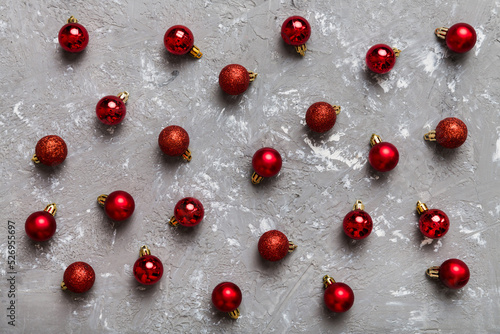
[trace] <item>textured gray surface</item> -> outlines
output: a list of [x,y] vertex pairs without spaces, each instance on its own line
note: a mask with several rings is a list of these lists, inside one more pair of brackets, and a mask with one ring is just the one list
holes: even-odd
[[[500,128],[499,105],[500,3],[496,1],[449,1],[331,2],[327,0],[263,1],[109,1],[14,1],[0,5],[1,189],[0,270],[1,332],[52,333],[143,333],[178,332],[207,333],[307,332],[364,333],[490,333],[500,331],[499,276],[499,218]],[[462,147],[452,152],[422,141],[422,135],[447,116],[457,116],[467,123],[470,137]],[[468,286],[453,292],[425,278],[424,270],[454,256],[468,262],[472,275]],[[451,54],[433,34],[434,28],[467,21],[477,29],[479,43],[463,57]],[[427,242],[418,230],[415,203],[419,199],[448,213],[452,229],[442,240]],[[173,124],[183,126],[190,134],[193,159],[190,163],[162,157],[156,138],[163,127]],[[7,325],[7,219],[17,222],[17,320],[15,329]],[[136,211],[128,223],[112,224],[94,201],[98,195],[120,189],[130,192],[136,200]],[[205,53],[201,60],[167,55],[162,42],[163,34],[173,24],[185,24],[194,32],[196,45]],[[279,150],[285,160],[280,175],[256,187],[250,183],[251,158],[256,149],[269,145]],[[401,156],[398,168],[387,174],[376,173],[367,165],[368,141],[373,131],[398,147]],[[56,235],[47,243],[32,243],[24,233],[24,220],[50,202],[58,203]],[[265,263],[257,253],[258,236],[273,227],[282,231],[300,247],[280,263]],[[322,275],[328,274],[354,288],[356,301],[347,314],[333,315],[323,305]],[[145,288],[136,283],[130,270],[144,242],[164,262],[165,274],[158,285]],[[234,98],[223,95],[218,86],[218,72],[229,63],[238,63],[260,74],[245,94]],[[344,107],[333,130],[322,136],[311,135],[304,126],[304,115],[310,103],[325,101]],[[343,234],[340,223],[356,199],[361,199],[374,220],[374,233],[361,243],[348,240]],[[33,165],[30,160],[39,137],[56,133],[67,141],[69,154],[64,164],[55,168]],[[202,224],[191,230],[169,228],[166,224],[176,202],[187,195],[201,199],[207,212]],[[307,17],[313,29],[306,56],[301,59],[279,36],[282,21],[293,14]],[[96,271],[96,284],[83,296],[60,291],[59,284],[66,266],[77,260],[89,262]],[[225,280],[236,282],[243,291],[240,320],[234,321],[212,308],[210,297],[213,287]],[[367,73],[363,54],[376,42],[397,46],[403,51],[390,75],[378,76]],[[103,96],[129,90],[126,120],[117,127],[104,127],[95,117],[95,104]],[[68,55],[58,46],[57,32],[71,14],[90,32],[90,42],[84,54]]]

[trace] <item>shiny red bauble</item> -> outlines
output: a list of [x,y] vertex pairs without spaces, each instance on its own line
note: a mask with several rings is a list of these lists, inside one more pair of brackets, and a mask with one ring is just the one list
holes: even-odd
[[457,53],[464,53],[470,51],[474,46],[477,40],[477,36],[474,28],[470,25],[466,23],[457,23],[449,28],[447,32],[445,38],[446,43],[449,49]]
[[45,241],[50,239],[54,234],[56,230],[56,223],[55,219],[53,215],[46,211],[39,211],[31,214],[27,219],[25,223],[25,230],[28,236],[33,240],[39,242]]
[[442,211],[438,209],[430,209],[422,213],[419,220],[419,227],[421,232],[427,237],[434,239],[440,238],[444,236],[448,232],[450,224],[449,219],[446,214]]
[[136,280],[140,283],[146,285],[152,285],[158,282],[161,278],[164,270],[163,265],[160,259],[155,256],[151,255],[145,255],[137,259],[133,267],[133,273]]
[[191,197],[187,197],[180,200],[176,205],[174,210],[174,214],[176,221],[180,224],[184,226],[190,227],[198,225],[202,220],[204,216],[204,208],[201,202],[195,198]]
[[96,107],[96,114],[99,120],[103,123],[107,125],[115,125],[120,123],[125,118],[126,112],[126,107],[124,101],[120,97],[111,95],[103,97],[97,104]]
[[468,132],[467,127],[464,122],[457,118],[453,117],[449,117],[444,119],[439,122],[436,128],[435,133],[435,138],[438,144],[444,147],[449,148],[455,148],[459,147],[466,141]]
[[343,224],[343,229],[346,235],[351,238],[357,240],[363,239],[369,236],[373,228],[373,223],[371,217],[365,210],[357,209],[350,212],[344,217]]
[[135,209],[135,202],[132,196],[128,193],[124,191],[119,190],[111,193],[106,197],[104,204],[104,209],[107,216],[111,219],[117,221],[122,221],[129,218],[133,213]]
[[281,30],[281,36],[287,45],[298,46],[302,45],[306,43],[310,37],[311,33],[311,27],[308,21],[304,18],[300,16],[293,16],[286,19],[283,24]]
[[61,164],[65,159],[68,153],[66,144],[64,140],[60,137],[55,135],[49,135],[40,139],[37,143],[35,149],[35,155],[32,160],[43,164],[49,166],[55,166]]
[[164,44],[167,50],[171,53],[177,55],[183,55],[191,51],[194,45],[194,38],[193,34],[190,29],[182,25],[175,25],[168,29],[164,36]]
[[258,250],[261,256],[265,259],[269,261],[278,261],[285,257],[288,253],[290,244],[288,239],[285,234],[277,230],[272,230],[264,233],[260,238],[258,244]]
[[332,311],[338,313],[342,313],[348,311],[352,306],[354,302],[354,294],[351,288],[347,284],[341,283],[337,283],[330,284],[326,289],[324,293],[324,300],[327,307]]
[[272,148],[266,147],[262,148],[255,152],[252,159],[252,165],[255,172],[259,175],[263,177],[270,177],[274,176],[279,173],[282,166],[282,159],[280,153]]
[[391,170],[395,168],[398,163],[399,159],[399,153],[397,149],[393,144],[386,142],[379,142],[373,145],[369,153],[369,162],[372,167],[378,171],[382,172],[386,172]]
[[329,130],[334,126],[336,121],[337,113],[334,107],[328,103],[324,102],[316,102],[309,107],[306,113],[306,123],[311,130],[316,132],[321,133],[325,132]]
[[[75,53],[83,51],[86,47],[89,41],[89,35],[85,27],[80,24],[76,23],[76,19],[73,18],[73,22],[70,22],[62,27],[59,32],[58,37],[59,43],[63,49],[71,53]],[[71,17],[68,21],[72,21]]]
[[470,272],[468,266],[462,261],[458,259],[450,259],[443,262],[439,268],[439,279],[443,284],[449,288],[454,289],[458,289],[464,287],[468,283],[470,276]]
[[369,49],[366,55],[366,63],[368,68],[372,71],[379,74],[383,74],[388,72],[394,67],[396,60],[396,55],[394,51],[390,46],[383,44],[376,44]]
[[172,125],[163,129],[159,135],[158,143],[162,151],[166,154],[170,156],[180,156],[184,154],[188,149],[190,140],[187,132],[181,126]]
[[220,73],[219,78],[219,84],[222,90],[226,93],[232,95],[238,95],[244,92],[248,89],[250,82],[253,80],[251,76],[251,72],[247,71],[247,69],[241,65],[235,64],[230,64],[223,68]]
[[216,309],[223,312],[231,312],[237,309],[241,303],[242,299],[242,294],[240,288],[236,284],[229,282],[223,282],[215,287],[212,293],[212,302]]
[[75,293],[82,293],[88,291],[93,285],[95,281],[95,273],[92,267],[88,264],[84,262],[76,262],[68,266],[64,273],[63,280],[61,287],[65,290],[69,290]]

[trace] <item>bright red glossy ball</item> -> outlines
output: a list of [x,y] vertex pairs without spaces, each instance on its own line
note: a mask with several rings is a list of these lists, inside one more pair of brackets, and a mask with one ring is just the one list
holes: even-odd
[[176,205],[174,211],[174,215],[178,223],[184,226],[190,227],[198,225],[202,220],[204,216],[204,208],[201,202],[195,198],[191,197],[187,197],[180,200]]
[[137,259],[134,265],[133,270],[134,276],[137,281],[142,284],[147,285],[152,285],[158,282],[161,278],[164,270],[163,265],[160,259],[152,255],[145,255]]
[[107,125],[115,125],[120,123],[124,118],[126,114],[126,108],[125,104],[119,97],[110,95],[104,97],[97,103],[96,108],[96,114],[99,120],[103,123]]
[[388,72],[394,67],[396,60],[396,56],[393,50],[390,46],[383,44],[378,44],[371,47],[368,51],[366,55],[366,63],[369,69],[374,72],[379,74],[383,74]]
[[54,217],[49,213],[45,211],[39,211],[31,214],[27,219],[25,223],[25,230],[28,236],[33,240],[39,242],[49,240],[54,234],[56,230],[56,222]]
[[68,266],[64,273],[63,281],[67,289],[75,293],[82,293],[88,291],[93,285],[95,281],[95,273],[92,267],[88,264],[84,262],[76,262]]
[[351,308],[354,302],[354,294],[351,288],[347,285],[343,283],[333,283],[325,289],[324,296],[324,300],[327,307],[332,311],[338,313],[346,312]]
[[281,30],[281,35],[286,44],[295,46],[299,46],[305,44],[310,37],[311,33],[311,28],[309,22],[305,18],[298,16],[293,16],[286,19],[283,24]]
[[477,36],[474,28],[466,23],[457,23],[449,28],[446,34],[445,39],[447,45],[449,49],[457,53],[463,53],[467,52],[473,48],[477,40]]
[[252,163],[254,171],[259,175],[263,177],[270,177],[274,176],[279,173],[282,166],[282,160],[281,156],[278,151],[272,148],[267,147],[259,149],[253,156]]
[[190,29],[182,25],[175,25],[168,29],[164,36],[164,44],[167,50],[171,53],[177,55],[183,55],[189,52],[193,48],[194,42],[194,38],[193,34]]
[[83,25],[76,23],[68,23],[61,28],[58,35],[59,43],[63,49],[71,53],[75,53],[83,51],[86,47],[89,41],[89,36],[87,31]]
[[232,95],[238,95],[244,92],[248,89],[250,82],[250,75],[246,68],[240,65],[236,64],[230,64],[223,68],[220,73],[219,78],[219,84],[222,90],[226,93]]
[[135,203],[133,197],[128,193],[124,191],[118,190],[120,191],[115,191],[108,195],[104,203],[104,209],[108,217],[113,220],[118,221],[122,221],[129,218],[133,214],[135,207]]
[[453,117],[449,117],[444,119],[439,122],[436,128],[436,141],[442,146],[448,148],[455,148],[459,147],[466,141],[468,132],[467,127],[464,122],[457,118]]
[[170,156],[180,156],[188,150],[190,141],[189,136],[186,130],[179,126],[171,125],[163,129],[159,135],[158,143],[162,151],[166,154]]
[[353,210],[347,214],[344,218],[343,223],[343,229],[346,235],[351,238],[357,240],[363,239],[369,236],[371,232],[373,227],[373,223],[371,218],[369,214],[363,210]]
[[449,224],[449,219],[446,214],[442,211],[437,209],[429,209],[423,213],[420,217],[419,222],[419,226],[420,230],[425,236],[430,238],[437,239],[442,237],[448,232],[450,223]]
[[67,146],[64,140],[60,137],[56,135],[49,135],[40,139],[37,143],[35,149],[35,153],[39,161],[43,164],[49,166],[55,166],[61,164],[65,159],[67,155]]
[[278,261],[285,257],[288,253],[289,249],[289,242],[285,234],[277,230],[272,230],[264,233],[260,238],[258,244],[258,250],[261,256],[265,259],[269,261]]
[[381,172],[386,172],[391,170],[395,168],[398,163],[399,159],[399,153],[397,149],[393,144],[386,142],[380,142],[372,147],[369,153],[369,162],[374,169]]
[[449,259],[442,263],[439,269],[439,278],[442,283],[449,288],[454,289],[458,289],[464,287],[468,283],[470,276],[470,272],[468,266],[462,261],[458,259]]
[[241,291],[237,285],[233,283],[229,282],[223,282],[215,287],[212,293],[212,300],[213,304],[219,311],[226,312],[231,312],[238,308],[242,300],[242,295]]
[[309,107],[306,113],[306,123],[310,129],[316,132],[321,133],[325,132],[331,129],[335,124],[337,115],[333,106],[328,103],[324,102],[316,102]]

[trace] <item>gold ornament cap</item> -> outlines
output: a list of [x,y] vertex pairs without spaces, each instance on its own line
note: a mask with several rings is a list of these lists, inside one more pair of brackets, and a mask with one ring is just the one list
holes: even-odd
[[380,136],[376,134],[372,134],[371,138],[370,139],[370,144],[372,147],[382,142],[382,140]]
[[108,195],[107,194],[104,194],[100,195],[97,199],[98,204],[102,207],[104,207],[106,199],[107,199]]
[[129,93],[126,91],[122,91],[124,92],[120,92],[117,96],[125,103],[128,101],[129,97]]
[[55,215],[57,211],[57,207],[55,203],[50,203],[52,204],[47,205],[43,211],[47,212],[53,216],[55,216]]
[[139,257],[142,257],[147,255],[151,255],[151,252],[149,248],[147,247],[149,246],[144,245],[140,248],[139,253]]
[[416,209],[419,214],[420,215],[425,212],[428,211],[428,208],[426,204],[420,201],[417,201],[416,208]]
[[329,287],[331,285],[335,283],[336,283],[334,279],[328,275],[325,275],[323,278],[323,284],[325,289]]
[[199,48],[195,46],[193,46],[189,53],[190,53],[191,56],[195,58],[199,59],[201,58],[203,54]]
[[364,210],[365,207],[361,200],[356,200],[355,204],[353,206],[353,211],[356,210]]
[[426,275],[431,278],[436,279],[440,278],[439,277],[440,267],[438,266],[434,266],[429,268],[426,270]]

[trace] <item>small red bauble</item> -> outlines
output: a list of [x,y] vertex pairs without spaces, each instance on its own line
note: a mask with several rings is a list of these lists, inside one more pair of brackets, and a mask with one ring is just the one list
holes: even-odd
[[373,227],[373,223],[371,218],[369,214],[364,211],[364,207],[363,203],[359,200],[357,200],[353,207],[353,211],[349,212],[344,218],[343,223],[343,229],[346,235],[351,238],[357,240],[363,239],[369,236],[371,232]]
[[305,44],[310,37],[311,33],[311,28],[309,22],[304,18],[300,16],[293,16],[286,19],[283,24],[281,30],[281,35],[286,44],[290,45],[295,46],[297,52],[303,56],[304,56],[307,49]]
[[192,158],[190,150],[188,149],[189,145],[189,136],[187,132],[181,126],[172,125],[163,129],[160,134],[158,139],[158,143],[162,151],[166,154],[170,156],[181,156],[189,162]]
[[202,54],[200,50],[194,45],[194,38],[193,34],[190,29],[182,25],[175,25],[168,29],[164,36],[164,44],[167,50],[171,53],[175,55],[183,55],[189,52],[193,57],[197,58],[201,58]]
[[252,183],[257,184],[261,182],[264,177],[270,177],[274,176],[279,173],[282,166],[282,160],[281,156],[278,151],[272,148],[266,147],[262,148],[255,152],[252,159],[252,165],[255,172],[253,173],[252,178]]
[[177,226],[179,224],[184,226],[191,227],[198,225],[202,220],[204,216],[204,208],[201,202],[195,198],[191,197],[187,197],[180,200],[176,205],[174,209],[174,216],[170,219],[169,223],[173,226]]
[[395,168],[398,163],[399,159],[399,153],[397,149],[393,144],[386,142],[382,142],[381,138],[377,135],[373,134],[371,138],[370,143],[372,147],[369,153],[369,162],[372,167],[378,171],[382,172],[386,172],[391,170]]
[[47,205],[44,211],[39,211],[31,214],[27,219],[25,223],[25,230],[28,236],[33,240],[39,242],[49,240],[54,234],[56,230],[56,222],[54,216],[57,210],[55,202],[51,204]]
[[99,204],[103,207],[107,216],[111,219],[115,221],[122,221],[129,218],[133,213],[135,209],[135,202],[132,196],[128,193],[124,191],[119,190],[115,191],[108,195],[103,195],[99,196],[97,200]]
[[458,259],[450,259],[443,262],[439,267],[435,266],[427,269],[426,273],[429,277],[437,279],[438,278],[443,284],[449,288],[454,289],[458,289],[464,287],[468,283],[470,276],[470,272],[468,266],[462,261]]
[[222,90],[226,93],[232,95],[238,95],[246,91],[249,86],[250,82],[253,82],[257,78],[257,73],[247,71],[245,67],[237,64],[230,64],[223,68],[220,73],[219,78],[219,84]]
[[366,63],[368,68],[372,71],[379,74],[383,74],[389,72],[394,66],[396,61],[396,57],[398,57],[401,51],[395,48],[391,48],[391,47],[385,44],[376,44],[369,49],[366,55]]
[[126,108],[125,104],[129,97],[129,93],[125,91],[121,93],[117,96],[105,96],[97,103],[96,108],[96,114],[99,120],[103,123],[107,125],[115,125],[120,123],[124,118],[126,114]]
[[272,230],[264,233],[260,238],[258,244],[258,250],[261,256],[265,259],[269,261],[278,261],[285,257],[289,252],[293,252],[297,247],[297,246],[288,240],[285,234],[277,230]]
[[416,207],[417,205],[417,212],[421,215],[419,221],[419,226],[420,230],[425,236],[433,239],[437,239],[442,237],[448,232],[450,224],[449,219],[446,214],[442,211],[437,209],[428,209],[425,203],[418,201]]
[[318,102],[311,105],[308,109],[306,113],[306,122],[309,128],[313,131],[321,133],[325,132],[331,129],[335,124],[337,115],[340,113],[341,107],[334,105],[333,106],[325,102]]
[[474,46],[476,42],[477,38],[476,32],[472,26],[466,23],[458,23],[448,28],[442,27],[435,30],[436,36],[442,39],[445,39],[447,45],[449,49],[457,53],[464,53],[470,51]]
[[464,122],[457,118],[453,117],[449,117],[444,119],[439,122],[435,130],[431,131],[424,135],[424,139],[428,141],[437,141],[437,143],[446,148],[455,148],[459,147],[466,141],[468,132],[467,127]]
[[236,284],[229,282],[223,282],[215,287],[212,293],[212,300],[213,304],[217,310],[230,313],[231,318],[236,319],[238,318],[240,314],[238,308],[241,303],[242,299],[242,294],[240,288]]
[[61,288],[66,291],[66,289],[75,293],[82,293],[88,291],[93,285],[95,281],[95,273],[92,267],[88,264],[84,262],[76,262],[68,266],[64,273],[63,280],[61,284]]
[[336,313],[342,313],[348,311],[352,306],[354,302],[354,294],[351,288],[347,284],[343,283],[338,283],[326,274],[323,278],[324,287],[326,288],[324,294],[324,300],[327,307],[332,311]]
[[144,285],[152,285],[158,282],[161,278],[164,270],[163,265],[160,259],[152,255],[148,247],[143,245],[140,250],[140,256],[134,264],[133,269],[134,276],[136,280],[140,283]]
[[36,163],[41,163],[48,166],[55,166],[61,164],[65,159],[67,155],[67,147],[65,141],[61,137],[54,135],[50,135],[42,138],[38,141],[35,150],[35,154],[32,158],[32,161]]
[[89,41],[89,36],[87,31],[83,25],[77,23],[78,21],[72,16],[67,20],[67,24],[63,26],[60,30],[58,35],[59,43],[63,49],[71,53],[75,53],[83,51],[86,47]]

